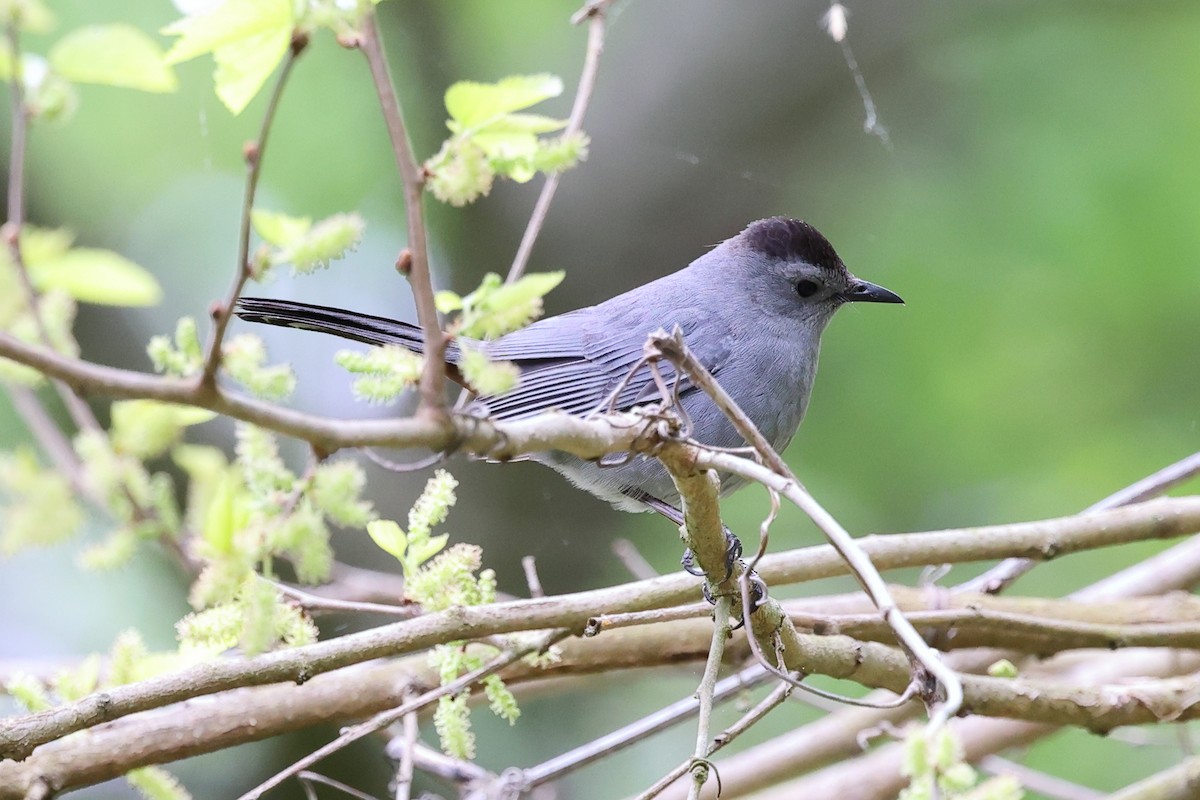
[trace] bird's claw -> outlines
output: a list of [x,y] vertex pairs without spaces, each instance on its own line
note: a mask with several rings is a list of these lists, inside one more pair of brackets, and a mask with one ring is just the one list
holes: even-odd
[[[732,576],[734,568],[743,554],[743,547],[740,539],[727,527],[723,527],[726,540],[725,573],[722,581],[727,580]],[[684,553],[681,559],[681,564],[685,572],[697,577],[702,577],[706,575],[705,571],[696,564],[694,555],[689,547]]]

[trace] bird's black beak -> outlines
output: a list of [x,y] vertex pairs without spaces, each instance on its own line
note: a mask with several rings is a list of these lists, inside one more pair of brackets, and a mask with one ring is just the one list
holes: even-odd
[[848,289],[841,294],[841,298],[846,302],[903,303],[903,299],[893,292],[881,286],[855,278]]

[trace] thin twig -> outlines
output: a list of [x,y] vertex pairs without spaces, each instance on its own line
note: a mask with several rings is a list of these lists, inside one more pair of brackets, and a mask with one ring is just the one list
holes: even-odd
[[[1200,452],[1197,452],[1125,487],[1086,508],[1083,513],[1107,510],[1144,501],[1155,497],[1200,474]],[[1037,561],[1025,558],[1006,559],[980,575],[954,587],[954,591],[966,593],[1001,593],[1037,565]]]
[[396,773],[395,784],[395,800],[409,800],[414,776],[415,750],[419,732],[417,715],[415,711],[405,715],[403,719],[403,747]]
[[[20,41],[17,25],[14,21],[5,28],[12,70],[10,81],[11,118],[12,125],[9,158],[9,177],[7,189],[8,217],[2,232],[36,330],[41,341],[48,348],[55,347],[38,305],[38,296],[24,259],[21,238],[25,220],[25,164],[28,142],[28,128],[30,112],[25,102]],[[92,411],[82,399],[60,382],[53,381],[55,388],[72,419],[80,430],[98,430],[99,426]]]
[[223,303],[212,307],[213,328],[199,382],[202,387],[214,387],[222,356],[222,346],[228,326],[232,318],[234,305],[252,274],[249,251],[252,226],[252,216],[267,143],[282,96],[297,60],[308,44],[308,35],[297,32],[293,35],[288,52],[270,95],[257,138],[245,146],[244,154],[247,170],[241,215],[236,269],[230,288]]
[[730,633],[730,615],[732,599],[728,594],[717,598],[714,610],[714,623],[711,646],[697,694],[699,705],[696,739],[691,769],[692,783],[689,796],[690,800],[699,800],[701,791],[709,776],[711,766],[706,760],[710,744],[711,719],[714,703],[713,695],[727,639]]
[[309,613],[330,612],[341,612],[375,614],[407,619],[419,615],[422,608],[417,604],[393,605],[360,601],[350,601],[323,597],[277,581],[272,584],[285,596],[297,602],[303,610]]
[[377,800],[376,797],[341,782],[312,771],[304,770],[297,774],[297,779],[303,784],[307,797],[316,798],[315,792],[309,792],[309,784],[314,783],[328,786],[358,800]]
[[424,172],[413,153],[397,93],[390,72],[373,11],[367,11],[363,21],[359,45],[367,60],[391,143],[394,157],[403,187],[411,264],[408,273],[424,342],[425,361],[419,385],[421,399],[417,414],[443,418],[446,412],[444,357],[449,338],[441,329],[435,303],[422,205],[423,199]]
[[479,680],[502,669],[531,653],[546,649],[569,634],[567,630],[556,630],[545,635],[536,642],[504,653],[483,666],[466,674],[451,682],[424,693],[394,709],[376,715],[369,720],[348,729],[335,739],[286,768],[241,796],[238,800],[255,800],[290,777],[354,742],[384,728],[425,707],[441,697],[462,692]]
[[[790,682],[780,682],[766,697],[736,722],[714,738],[709,744],[705,757],[710,757],[735,739],[762,719],[772,710],[787,699],[795,687]],[[645,791],[637,796],[636,800],[651,800],[688,772],[694,761],[690,759],[681,763]]]
[[594,616],[588,620],[583,633],[585,637],[595,636],[607,631],[633,626],[648,625],[683,619],[693,619],[710,615],[711,607],[706,603],[696,603],[686,605],[643,611],[601,615]]
[[521,558],[521,563],[529,590],[531,598],[541,598],[546,596],[542,586],[537,570],[535,556],[528,555]]
[[[676,702],[624,727],[533,767],[521,770],[522,778],[520,785],[526,790],[557,779],[599,759],[619,751],[685,720],[698,712],[699,703],[695,695]],[[713,693],[714,702],[721,702],[765,680],[770,673],[755,664],[717,683]]]
[[641,553],[631,541],[622,537],[613,541],[611,547],[614,554],[621,562],[634,578],[641,579],[648,579],[657,577],[659,573]]
[[1037,793],[1053,800],[1102,800],[1108,794],[1057,777],[996,755],[989,755],[980,760],[979,766],[983,771],[996,776],[1007,775],[1016,778],[1023,788]]
[[[564,131],[565,138],[579,134],[595,85],[600,57],[603,51],[606,28],[606,7],[611,0],[591,0],[571,20],[576,23],[589,19],[588,40],[584,63],[571,113]],[[506,283],[513,283],[523,275],[535,244],[543,226],[563,173],[553,172],[546,177],[506,278]]]
[[70,443],[56,422],[50,417],[34,392],[27,387],[16,383],[6,382],[4,387],[14,408],[59,473],[68,480],[78,493],[86,494],[79,461]]

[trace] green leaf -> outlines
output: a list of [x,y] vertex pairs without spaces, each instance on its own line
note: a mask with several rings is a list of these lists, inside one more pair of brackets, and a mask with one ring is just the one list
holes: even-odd
[[449,538],[449,534],[441,534],[411,543],[411,551],[408,555],[409,562],[416,565],[422,564],[443,550]]
[[51,66],[62,77],[72,82],[108,85],[150,92],[174,92],[178,85],[174,72],[164,61],[163,51],[156,42],[139,29],[125,23],[88,26],[69,33],[53,46],[48,55]]
[[294,217],[281,213],[268,211],[260,209],[254,209],[251,213],[252,224],[260,237],[268,243],[277,247],[285,247],[289,246],[306,235],[312,227],[312,219],[308,217]]
[[435,292],[435,305],[438,311],[443,314],[448,314],[462,309],[463,305],[462,297],[453,291],[445,290]]
[[147,306],[156,304],[161,300],[162,291],[156,279],[145,269],[115,252],[92,248],[75,248],[55,257],[40,261],[29,260],[30,277],[38,291],[58,289],[81,301],[100,304],[126,306]]
[[149,400],[116,401],[112,406],[112,439],[114,448],[120,453],[130,454],[142,459],[153,458],[163,453],[180,438],[185,427],[207,422],[216,416],[215,412],[204,409]]
[[248,105],[283,58],[291,42],[291,25],[282,30],[266,32],[250,39],[223,47],[214,53],[215,62],[214,81],[217,96],[234,115],[238,114]]
[[192,795],[186,790],[176,777],[161,767],[155,766],[149,766],[132,770],[125,775],[126,780],[137,790],[141,797],[147,800],[191,800]]
[[482,83],[466,81],[455,83],[445,93],[445,105],[450,115],[463,129],[485,124],[500,116],[524,109],[562,93],[563,85],[559,77],[547,74],[507,77],[496,83]]
[[559,285],[565,276],[565,272],[561,270],[551,272],[527,274],[515,282],[498,288],[489,299],[490,305],[495,308],[509,307],[524,304],[536,299],[542,298]]
[[234,536],[243,521],[240,506],[241,497],[245,494],[245,487],[235,472],[230,471],[225,473],[217,484],[205,515],[203,530],[203,541],[213,555],[231,555],[234,551]]
[[[22,252],[26,263],[31,265],[37,264],[57,258],[68,252],[75,237],[74,231],[64,228],[49,229],[26,226],[21,231],[20,240]],[[7,250],[0,258],[8,259]]]
[[514,390],[520,382],[520,372],[516,365],[507,361],[491,361],[481,350],[466,348],[458,365],[466,384],[476,393],[483,396],[498,396]]
[[165,56],[166,64],[175,64],[212,52],[216,67],[214,78],[217,95],[233,114],[240,113],[254,96],[284,56],[290,44],[294,24],[293,5],[289,0],[228,0],[207,13],[185,17],[165,27],[162,33],[180,37]]
[[320,268],[327,267],[331,261],[342,258],[350,251],[356,249],[364,233],[365,223],[358,213],[339,213],[317,222],[305,235],[281,250],[279,260],[291,263],[297,273],[306,274]]
[[399,560],[403,558],[408,543],[405,533],[396,522],[389,520],[374,520],[367,524],[367,532],[379,547]]

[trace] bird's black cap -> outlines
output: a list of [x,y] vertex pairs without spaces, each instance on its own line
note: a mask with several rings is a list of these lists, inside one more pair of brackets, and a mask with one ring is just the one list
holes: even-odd
[[833,247],[825,237],[806,221],[786,217],[773,217],[751,223],[743,232],[742,236],[748,247],[770,257],[791,261],[800,260],[829,271],[843,271],[845,267]]

